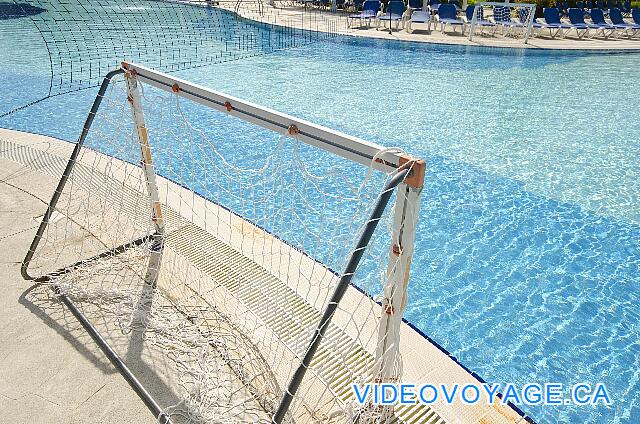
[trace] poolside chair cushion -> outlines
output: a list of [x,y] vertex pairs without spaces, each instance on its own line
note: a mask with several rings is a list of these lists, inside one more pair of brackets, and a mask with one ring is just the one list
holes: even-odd
[[543,14],[545,21],[548,27],[564,29],[572,29],[576,27],[573,25],[565,24],[561,22],[558,8],[544,8]]
[[640,29],[640,25],[636,24],[629,24],[625,22],[620,9],[616,8],[611,8],[609,14],[609,16],[612,22],[616,27],[620,28],[635,29],[635,30]]
[[572,25],[579,29],[607,29],[599,25],[585,22],[584,17],[584,10],[579,8],[568,8],[568,16]]
[[590,15],[591,19],[594,24],[600,25],[607,28],[614,28],[616,27],[606,22],[604,16],[602,9],[596,8],[592,9],[591,8]]
[[446,23],[457,25],[455,24],[465,24],[456,18],[456,9],[454,5],[450,4],[441,4],[438,9],[438,19],[442,22],[446,21]]
[[623,13],[628,14],[630,14],[632,10],[631,7],[631,2],[627,0],[628,1],[624,1],[622,8]]
[[408,3],[408,7],[411,9],[417,10],[421,10],[423,7],[423,0],[409,0]]
[[569,8],[568,11],[568,16],[571,23],[575,25],[587,25],[585,21],[584,20],[584,11],[580,8]]
[[548,25],[544,23],[541,23],[536,20],[538,19],[534,17],[533,19],[532,26],[533,28],[540,29],[547,29],[548,27]]
[[381,20],[390,20],[394,21],[402,19],[404,13],[406,8],[404,2],[395,0],[392,0],[387,7],[387,11],[383,15],[378,18]]
[[415,10],[412,14],[409,20],[413,23],[429,23],[431,20],[431,16],[429,12],[424,11],[420,10]]
[[376,17],[379,11],[381,6],[381,2],[377,0],[368,0],[363,3],[363,9],[361,13],[349,15],[349,18],[354,19],[370,19]]

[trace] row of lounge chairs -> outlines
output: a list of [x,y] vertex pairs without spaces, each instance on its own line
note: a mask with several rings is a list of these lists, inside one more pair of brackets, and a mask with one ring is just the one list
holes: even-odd
[[[362,11],[365,0],[336,0],[336,8],[346,11]],[[297,5],[312,6],[316,6],[325,9],[332,6],[332,0],[290,0],[289,5],[293,6]],[[416,10],[423,8],[423,0],[408,0],[407,6],[409,9]],[[428,6],[432,10],[436,10],[442,2],[447,0],[424,0],[424,6]],[[448,4],[453,4],[459,12],[460,9],[461,11],[460,0],[448,0]]]
[[[610,22],[605,19],[605,14],[602,9],[594,8],[587,12],[583,9],[575,8],[569,8],[567,11],[569,22],[561,22],[558,9],[544,9],[546,25],[535,21],[534,20],[533,27],[540,30],[548,29],[552,38],[564,31],[574,31],[578,38],[582,38],[592,36],[600,36],[607,38],[617,34],[632,38],[640,33],[640,9],[631,9],[632,24],[625,21],[621,10],[617,8],[610,9],[608,15]],[[585,15],[589,18],[591,22],[585,21]]]
[[[409,7],[401,0],[391,0],[383,12],[380,0],[365,0],[361,12],[348,16],[349,26],[357,25],[370,27],[373,22],[378,28],[389,27],[394,23],[397,30],[401,25],[409,32],[413,32],[415,25],[426,25],[426,29],[430,32],[432,23],[444,33],[446,28],[459,29],[463,34],[467,26],[473,24],[482,34],[488,29],[493,35],[499,28],[505,36],[517,31],[528,30],[528,15],[533,9],[500,7],[494,7],[492,16],[485,18],[482,7],[476,10],[475,6],[468,6],[460,19],[458,15],[458,9],[455,4],[447,4],[433,3],[424,8],[411,7],[415,0],[409,0]],[[562,12],[557,8],[544,8],[543,13],[543,23],[534,18],[530,27],[540,35],[544,35],[547,30],[552,38],[569,35],[572,30],[578,38],[599,36],[605,38],[615,35],[631,38],[640,35],[640,9],[631,9],[629,14],[633,22],[625,21],[622,10],[614,6],[606,13],[602,9],[594,8],[589,10],[578,8],[568,8],[566,20],[562,20]],[[511,15],[513,10],[516,10],[515,16]],[[476,22],[472,21],[476,13]],[[586,16],[591,22],[585,21]]]
[[620,10],[625,16],[630,17],[632,12],[631,1],[629,0],[622,1],[618,0],[588,0],[584,1],[575,1],[575,7],[570,6],[569,1],[561,1],[556,3],[555,7],[559,9],[561,16],[568,17],[568,11],[570,8],[587,9],[587,10],[594,9],[600,9],[606,12],[611,9],[616,8]]

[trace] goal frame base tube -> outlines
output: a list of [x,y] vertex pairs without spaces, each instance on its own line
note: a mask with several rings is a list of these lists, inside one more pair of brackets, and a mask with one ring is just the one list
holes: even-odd
[[85,330],[93,339],[110,361],[118,370],[139,397],[158,420],[159,424],[172,424],[170,416],[166,414],[150,393],[146,389],[135,376],[116,352],[100,334],[97,330],[69,297],[62,292],[59,286],[53,286],[53,289],[61,300],[74,316],[81,324]]

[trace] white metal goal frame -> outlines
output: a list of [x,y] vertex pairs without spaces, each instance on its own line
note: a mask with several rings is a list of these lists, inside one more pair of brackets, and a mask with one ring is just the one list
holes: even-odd
[[[299,366],[295,371],[272,419],[274,423],[281,423],[285,418],[290,405],[323,338],[324,333],[349,285],[367,246],[393,193],[397,193],[393,219],[392,238],[380,317],[375,365],[370,374],[374,383],[390,382],[399,380],[397,361],[399,350],[399,337],[402,318],[407,302],[407,290],[411,260],[413,255],[416,225],[426,168],[425,161],[402,154],[373,143],[233,97],[133,63],[123,62],[121,68],[109,72],[104,78],[77,142],[50,201],[39,227],[22,264],[21,270],[23,278],[40,282],[51,281],[53,277],[70,272],[81,265],[109,255],[116,255],[143,243],[151,242],[150,258],[144,283],[155,290],[162,257],[164,234],[164,223],[149,138],[142,108],[141,83],[147,84],[281,134],[289,135],[303,142],[357,163],[391,175],[376,203],[316,328]],[[72,172],[107,89],[114,77],[121,74],[125,76],[128,100],[130,104],[150,203],[151,215],[155,232],[42,276],[30,276],[29,266],[47,227],[68,179]],[[54,284],[53,288],[62,300],[161,423],[171,423],[170,418],[104,338],[68,296]],[[383,417],[393,415],[393,406],[386,406],[379,412]]]
[[521,31],[523,36],[523,41],[526,45],[531,36],[535,15],[536,5],[528,3],[512,3],[508,2],[479,2],[475,4],[472,20],[470,26],[468,39],[472,41],[478,26],[482,26],[482,10],[486,7],[496,8],[501,7],[508,9],[510,15],[512,9],[526,10],[526,13],[519,13],[516,22],[510,19],[506,20],[496,20],[494,15],[494,24],[505,28],[510,33],[517,31]]

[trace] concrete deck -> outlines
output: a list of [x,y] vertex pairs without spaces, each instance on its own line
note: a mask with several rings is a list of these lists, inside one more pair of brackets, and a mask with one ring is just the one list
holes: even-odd
[[[1,327],[0,401],[12,422],[154,422],[146,408],[74,319],[52,295],[47,287],[31,287],[20,278],[19,267],[72,147],[69,143],[46,137],[0,129],[0,238],[3,248],[0,252],[0,271],[8,285],[8,295],[3,297],[0,318]],[[256,227],[161,177],[159,184],[168,231],[159,288],[169,303],[186,305],[202,313],[199,326],[206,326],[215,310],[240,321],[252,321],[247,333],[270,365],[280,388],[285,384],[295,361],[304,349],[306,329],[317,321],[326,292],[334,285],[333,276],[317,264]],[[370,364],[375,344],[363,342],[362,334],[376,334],[376,327],[370,313],[381,308],[352,287],[344,298],[344,310],[336,315],[327,337],[336,343],[325,344],[313,365],[318,378],[304,387],[311,403],[318,406],[318,399],[330,396],[338,403],[348,401],[352,395],[348,389],[354,368]],[[124,335],[100,311],[85,304],[85,311],[142,382],[164,407],[179,402],[176,386],[179,376],[164,351],[142,341],[135,333]],[[457,363],[406,324],[401,329],[404,381],[418,383],[475,383],[475,379]],[[397,411],[398,421],[441,423],[521,423],[526,421],[507,406],[468,405],[440,403],[432,406],[400,407]],[[125,203],[138,197],[128,178],[140,169],[120,162],[122,168],[110,174],[112,178],[122,172],[124,181],[108,181],[99,164],[102,155],[89,152],[78,161],[79,177],[98,184],[93,188],[86,184],[93,196],[101,196],[100,187],[110,194],[113,182],[118,183],[118,201]],[[278,312],[291,307],[296,319],[283,320]],[[104,234],[92,233],[103,241],[112,236],[111,231]],[[310,270],[308,280],[301,280],[301,269]],[[93,175],[81,167],[93,163]],[[121,219],[119,232],[125,232],[127,223]],[[251,277],[251,284],[241,284]]]
[[[0,297],[0,398],[1,422],[17,424],[58,423],[152,423],[157,421],[149,413],[146,407],[79,324],[62,304],[52,296],[48,288],[35,286],[23,280],[20,274],[20,264],[30,244],[53,187],[54,180],[44,177],[33,168],[0,158],[0,271],[3,293]],[[131,364],[139,374],[145,374],[144,363]],[[152,391],[155,384],[148,379]],[[28,181],[37,182],[38,188]]]
[[232,11],[247,19],[282,26],[349,36],[417,42],[483,47],[498,47],[536,49],[569,50],[612,51],[620,50],[640,52],[640,36],[632,39],[619,37],[578,39],[572,30],[565,38],[550,38],[546,33],[530,38],[526,45],[521,39],[501,36],[475,36],[472,42],[468,40],[468,32],[461,36],[459,28],[454,32],[448,27],[444,34],[439,30],[435,30],[432,22],[432,31],[428,33],[425,25],[414,25],[414,33],[409,33],[400,26],[400,30],[393,29],[392,33],[372,27],[349,28],[347,24],[347,13],[340,11],[333,13],[327,10],[297,6],[290,6],[288,2],[276,2],[276,7],[264,2],[261,13],[256,0],[245,0],[238,3],[224,0],[220,2],[219,7]]

